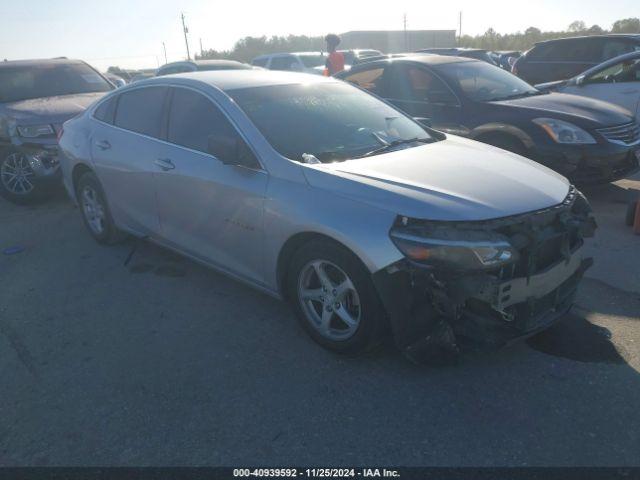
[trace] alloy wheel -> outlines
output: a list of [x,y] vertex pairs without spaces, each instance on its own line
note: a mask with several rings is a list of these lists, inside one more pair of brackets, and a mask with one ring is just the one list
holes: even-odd
[[359,295],[351,279],[341,268],[331,262],[324,260],[315,260],[306,264],[300,272],[298,283],[298,298],[305,316],[309,322],[321,335],[330,340],[337,341],[343,341],[353,336],[359,327],[362,313]]
[[27,195],[34,189],[34,185],[31,179],[36,175],[30,165],[26,156],[18,153],[12,153],[5,158],[0,167],[0,179],[4,187],[11,193],[17,195]]
[[87,222],[92,231],[97,235],[102,235],[105,230],[105,208],[97,191],[91,185],[85,185],[82,189],[82,202],[83,212]]

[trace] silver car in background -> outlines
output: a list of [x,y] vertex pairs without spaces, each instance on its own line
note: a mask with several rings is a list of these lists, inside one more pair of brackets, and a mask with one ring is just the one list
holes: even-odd
[[340,80],[300,74],[254,70],[192,73],[153,79],[119,89],[64,126],[62,139],[64,183],[72,199],[78,203],[88,231],[100,244],[116,241],[124,232],[173,249],[270,294],[289,301],[305,329],[320,344],[336,352],[355,353],[374,347],[390,331],[401,350],[412,359],[457,352],[460,338],[468,338],[492,347],[546,328],[570,308],[577,285],[591,261],[584,256],[583,238],[592,235],[595,227],[587,201],[563,177],[534,162],[490,146],[427,129],[383,101]]

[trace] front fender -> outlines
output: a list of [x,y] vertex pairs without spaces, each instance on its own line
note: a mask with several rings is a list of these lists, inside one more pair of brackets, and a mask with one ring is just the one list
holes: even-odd
[[497,122],[482,125],[475,128],[470,133],[469,138],[476,140],[483,136],[494,134],[507,135],[518,138],[528,150],[534,146],[534,140],[523,130],[515,126]]

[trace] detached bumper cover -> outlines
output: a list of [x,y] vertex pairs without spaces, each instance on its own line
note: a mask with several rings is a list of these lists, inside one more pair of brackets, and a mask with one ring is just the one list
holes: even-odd
[[520,253],[518,262],[496,270],[486,271],[454,272],[435,269],[404,260],[390,266],[374,274],[373,279],[390,321],[396,344],[412,360],[423,362],[457,355],[461,343],[487,348],[497,348],[519,338],[528,336],[548,327],[568,311],[573,303],[577,287],[585,272],[594,263],[584,255],[583,238],[592,236],[596,228],[588,203],[581,194],[573,190],[563,204],[544,210],[514,217],[483,222],[460,222],[450,224],[451,228],[492,230],[507,236]]

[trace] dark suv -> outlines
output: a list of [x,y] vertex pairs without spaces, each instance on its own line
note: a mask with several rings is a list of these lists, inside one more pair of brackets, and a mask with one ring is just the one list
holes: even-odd
[[558,39],[538,43],[530,50],[521,56],[514,65],[512,72],[531,84],[536,84],[567,79],[575,76],[607,60],[621,55],[640,50],[640,35],[605,35],[601,36],[577,37]]
[[97,71],[82,61],[59,58],[60,59],[10,61],[0,62],[0,194],[14,203],[26,203],[42,197],[50,185],[60,183],[58,160],[57,137],[65,121],[75,116],[100,97],[115,87]]

